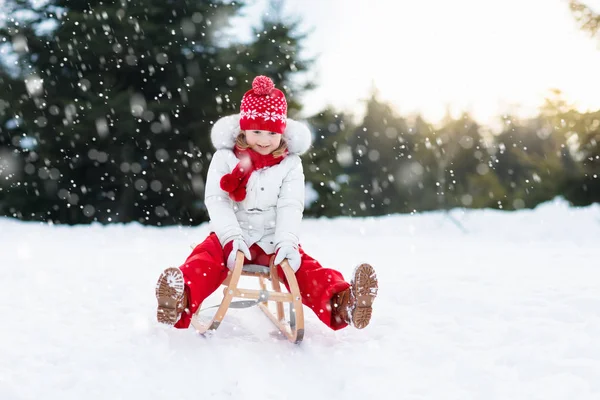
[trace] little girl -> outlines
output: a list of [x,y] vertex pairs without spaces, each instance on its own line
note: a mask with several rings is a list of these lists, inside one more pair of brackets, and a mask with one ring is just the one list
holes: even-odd
[[[233,268],[238,249],[246,256],[244,262],[268,266],[272,255],[277,266],[286,258],[295,272],[304,305],[310,307],[321,321],[336,331],[351,324],[360,330],[369,324],[378,286],[374,269],[369,264],[362,264],[355,269],[351,283],[347,283],[340,272],[322,267],[319,262],[307,255],[299,244],[298,234],[304,209],[304,177],[300,155],[306,152],[311,144],[311,133],[304,125],[287,118],[287,103],[284,95],[266,76],[258,76],[253,80],[252,88],[242,97],[240,114],[222,118],[212,127],[211,138],[216,149],[209,167],[205,190],[205,203],[209,214],[212,232],[191,254],[179,268],[168,268],[159,277],[156,287],[158,321],[180,328],[188,328],[193,315],[205,299],[219,287]],[[283,273],[278,273],[287,287]]]

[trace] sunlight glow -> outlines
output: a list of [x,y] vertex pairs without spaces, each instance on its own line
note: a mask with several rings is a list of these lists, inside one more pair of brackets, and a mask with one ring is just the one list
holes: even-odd
[[382,99],[391,101],[402,114],[420,112],[433,122],[442,117],[448,108],[454,116],[466,110],[483,122],[489,122],[506,113],[525,116],[533,115],[553,88],[561,90],[567,100],[582,109],[600,109],[600,80],[596,78],[600,67],[600,48],[597,41],[580,31],[564,0],[509,0],[501,1],[461,0],[449,1],[443,0],[399,1],[383,0],[333,0],[325,2],[314,0],[292,0],[289,8],[304,17],[306,27],[314,26],[315,30],[309,41],[308,53],[317,54],[316,77],[319,88],[304,97],[305,113],[315,112],[330,104],[355,112],[374,86]]

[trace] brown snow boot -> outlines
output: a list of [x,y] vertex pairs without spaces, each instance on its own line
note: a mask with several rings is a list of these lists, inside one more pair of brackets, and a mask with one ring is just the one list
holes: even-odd
[[179,319],[182,312],[188,307],[187,294],[185,290],[183,274],[179,268],[167,268],[161,274],[156,285],[156,296],[158,304],[157,311],[157,318],[158,322],[170,325],[174,325]]
[[351,288],[355,303],[351,313],[352,324],[359,329],[363,329],[369,324],[372,314],[372,305],[377,294],[378,290],[378,280],[374,268],[368,264],[361,264],[355,269],[353,278],[351,281]]
[[334,295],[331,301],[332,311],[332,321],[336,324],[344,323],[351,324],[351,312],[353,305],[352,306],[351,289],[349,288],[345,290]]
[[378,290],[378,281],[373,267],[368,264],[361,264],[355,269],[350,288],[336,294],[332,297],[332,320],[337,323],[344,322],[354,326],[358,329],[363,329],[369,324],[372,313],[372,305]]

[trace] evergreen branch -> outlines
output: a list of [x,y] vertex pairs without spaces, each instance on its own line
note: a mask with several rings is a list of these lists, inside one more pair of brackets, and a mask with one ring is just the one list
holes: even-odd
[[593,37],[598,36],[600,29],[600,15],[594,11],[587,5],[577,0],[569,0],[569,7],[574,17],[579,24],[581,29],[588,32]]

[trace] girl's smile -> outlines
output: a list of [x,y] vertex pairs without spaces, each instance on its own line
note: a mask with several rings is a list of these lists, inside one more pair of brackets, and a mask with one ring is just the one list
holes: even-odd
[[273,132],[262,130],[246,130],[245,133],[246,141],[251,149],[262,155],[267,155],[273,152],[281,145],[282,135]]

